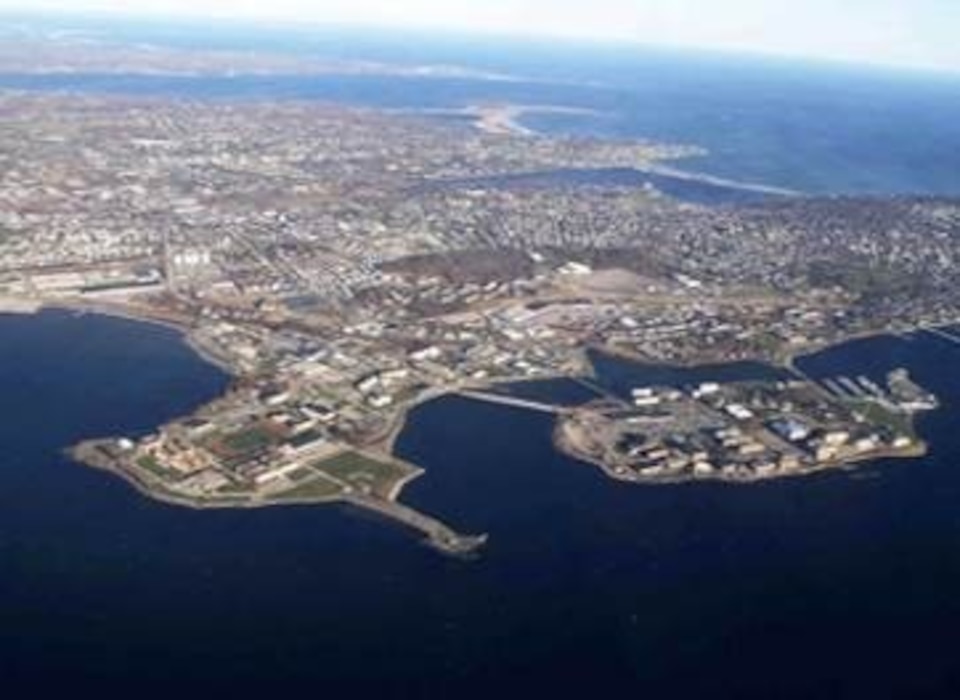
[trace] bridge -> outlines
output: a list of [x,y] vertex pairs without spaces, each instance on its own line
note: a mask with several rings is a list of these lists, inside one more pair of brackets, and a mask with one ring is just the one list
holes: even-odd
[[704,173],[689,171],[660,165],[640,169],[640,171],[686,181],[701,183],[716,187],[784,197],[799,197],[805,194],[799,191],[752,182],[747,182],[714,176]]
[[502,405],[530,410],[553,415],[559,414],[569,410],[564,407],[508,395],[480,391],[462,390],[456,394],[469,399]]
[[613,392],[613,391],[602,386],[591,377],[583,376],[569,378],[574,382],[595,393],[599,399],[604,399],[616,403],[623,403],[624,399]]
[[960,336],[948,332],[942,328],[926,327],[923,330],[942,339],[946,340],[955,344],[960,345]]

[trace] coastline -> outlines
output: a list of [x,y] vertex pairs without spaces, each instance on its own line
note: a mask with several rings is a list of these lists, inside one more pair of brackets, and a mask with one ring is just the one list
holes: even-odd
[[604,113],[594,109],[546,104],[542,105],[530,104],[498,103],[494,104],[471,104],[463,107],[396,109],[387,111],[395,113],[442,117],[469,117],[474,128],[488,135],[503,136],[540,137],[545,135],[522,124],[521,119],[526,114],[561,114],[579,116],[598,116]]
[[385,499],[353,491],[325,497],[271,498],[253,498],[242,495],[207,500],[173,493],[160,483],[150,483],[139,473],[106,456],[100,449],[103,440],[87,440],[64,450],[65,455],[77,464],[102,471],[120,479],[136,490],[140,495],[164,504],[196,510],[257,509],[292,506],[344,505],[375,513],[390,522],[421,533],[429,545],[446,554],[458,556],[469,556],[481,548],[489,540],[486,534],[473,535],[461,534],[438,519],[415,510],[399,502],[397,498],[405,485],[422,475],[425,470],[411,465],[409,472]]
[[621,347],[598,345],[591,345],[589,350],[628,362],[681,369],[695,369],[707,367],[719,367],[732,364],[747,363],[755,363],[769,366],[774,369],[782,369],[798,375],[803,374],[796,366],[797,362],[809,357],[849,343],[884,337],[904,337],[933,328],[960,324],[960,319],[941,322],[912,324],[902,328],[875,329],[859,331],[844,337],[820,342],[810,342],[792,347],[784,352],[766,356],[760,355],[726,361],[711,359],[703,361],[691,360],[678,360],[664,361]]
[[26,299],[21,299],[10,297],[0,297],[0,314],[21,315],[32,315],[37,313],[43,308],[41,303]]
[[70,312],[77,314],[91,314],[157,326],[176,332],[192,351],[207,363],[216,367],[228,375],[235,378],[239,376],[237,370],[225,359],[197,340],[195,333],[197,327],[192,320],[170,316],[158,316],[136,307],[85,300],[60,299],[54,300],[37,300],[0,297],[0,314],[34,315],[47,310]]
[[716,483],[737,486],[755,485],[767,482],[807,477],[823,473],[841,471],[850,472],[865,464],[888,459],[918,459],[929,455],[929,445],[923,441],[904,448],[889,448],[862,455],[828,461],[791,470],[762,475],[730,476],[717,472],[707,475],[688,474],[678,475],[661,475],[648,477],[634,476],[618,472],[606,462],[578,449],[566,438],[559,420],[552,431],[552,441],[555,448],[560,454],[592,467],[598,468],[609,478],[618,482],[642,486],[654,486]]
[[[482,133],[493,136],[511,136],[523,138],[546,138],[549,134],[534,129],[524,123],[524,117],[528,115],[559,115],[589,117],[604,116],[604,112],[590,108],[550,105],[504,103],[500,104],[473,104],[462,108],[414,110],[417,114],[447,116],[461,116],[470,119],[473,128]],[[634,168],[637,172],[655,176],[777,197],[802,197],[806,194],[800,190],[768,185],[757,182],[736,180],[704,172],[673,167],[664,163],[695,158],[704,158],[711,154],[702,146],[690,145],[685,147],[688,152],[658,159],[646,164],[639,164]]]
[[[240,493],[207,499],[175,493],[164,487],[161,479],[153,480],[93,450],[104,440],[88,440],[66,449],[66,453],[72,460],[119,476],[143,495],[167,504],[199,510],[234,508],[260,508],[287,505],[316,505],[338,503],[374,511],[392,521],[422,532],[433,546],[449,553],[460,554],[474,550],[486,542],[486,536],[461,535],[439,521],[405,506],[399,500],[405,487],[426,473],[422,467],[405,462],[396,455],[396,443],[407,424],[410,412],[422,405],[447,395],[464,395],[463,390],[495,391],[498,382],[475,382],[458,389],[445,388],[426,392],[398,408],[385,434],[366,444],[351,447],[356,452],[373,460],[384,460],[403,466],[403,476],[394,481],[385,497],[348,492],[330,496],[311,496],[280,499]],[[553,446],[559,453],[600,468],[608,477],[621,482],[652,485],[692,482],[714,482],[744,485],[774,479],[807,476],[830,470],[849,469],[861,463],[890,458],[917,458],[927,454],[928,446],[923,441],[904,448],[887,448],[866,454],[759,476],[733,476],[721,474],[637,477],[618,473],[615,468],[569,444],[562,434],[562,420],[569,409],[556,405],[557,415],[552,437]],[[56,300],[14,305],[22,313],[36,313],[44,309],[56,309],[114,317],[141,323],[150,323],[176,331],[182,340],[203,360],[236,377],[241,374],[195,339],[196,326],[187,320],[141,313],[138,307]],[[898,333],[894,328],[860,333],[834,342],[805,346],[774,360],[760,358],[756,360],[803,376],[794,363],[802,358],[848,342]],[[653,362],[634,353],[613,351],[608,348],[593,347],[584,349],[585,366],[593,368],[586,359],[588,351],[593,350],[634,362]],[[691,368],[724,363],[658,363]],[[550,377],[576,379],[566,373]]]
[[[196,510],[254,509],[295,505],[303,506],[341,504],[374,511],[386,519],[423,533],[430,544],[439,550],[453,555],[464,555],[482,546],[486,541],[486,535],[462,535],[438,520],[404,506],[399,500],[405,487],[425,473],[424,469],[402,460],[394,454],[394,444],[405,426],[408,412],[417,406],[447,393],[443,391],[417,400],[399,412],[386,437],[365,448],[357,448],[357,453],[370,459],[386,461],[403,467],[403,476],[396,480],[384,499],[346,492],[333,496],[315,496],[291,498],[257,498],[242,494],[205,499],[176,493],[164,487],[161,480],[148,479],[138,470],[126,468],[116,460],[110,459],[98,449],[103,444],[114,440],[90,439],[65,448],[63,452],[73,462],[103,471],[121,479],[143,496],[168,505]],[[80,314],[91,314],[158,326],[176,332],[182,342],[202,360],[233,378],[242,376],[239,371],[197,339],[195,325],[186,319],[143,313],[139,307],[67,299],[49,300],[26,300],[0,297],[0,314],[35,315],[45,310],[56,310]]]

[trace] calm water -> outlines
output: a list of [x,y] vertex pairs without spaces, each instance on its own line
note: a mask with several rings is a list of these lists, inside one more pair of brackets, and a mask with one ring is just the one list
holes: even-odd
[[[251,512],[194,512],[152,503],[111,477],[72,464],[59,455],[65,443],[91,435],[139,432],[221,391],[226,378],[198,360],[167,330],[102,318],[46,313],[34,318],[0,317],[0,444],[0,668],[6,683],[56,684],[67,678],[87,686],[185,687],[231,691],[270,688],[424,697],[542,694],[602,686],[605,692],[672,697],[955,697],[960,687],[954,656],[960,637],[960,494],[958,410],[960,348],[935,339],[873,341],[845,346],[805,362],[808,372],[879,372],[904,363],[945,399],[944,409],[923,421],[935,452],[922,461],[879,463],[857,472],[744,488],[710,486],[647,488],[619,485],[551,450],[549,417],[456,399],[444,399],[418,409],[400,443],[400,453],[429,469],[407,492],[409,502],[442,515],[461,529],[489,531],[492,541],[482,560],[468,563],[439,556],[406,533],[373,518],[335,508],[293,508]],[[619,369],[611,364],[603,373],[611,383]],[[628,382],[643,380],[633,368]]]

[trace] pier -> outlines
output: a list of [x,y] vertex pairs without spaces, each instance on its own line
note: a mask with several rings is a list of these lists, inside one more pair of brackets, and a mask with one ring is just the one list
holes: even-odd
[[845,376],[840,376],[836,381],[849,392],[852,397],[859,399],[863,399],[866,395],[865,389],[850,378]]
[[821,385],[827,389],[831,393],[838,398],[844,399],[849,398],[849,394],[845,388],[838,384],[836,380],[827,378],[822,380]]

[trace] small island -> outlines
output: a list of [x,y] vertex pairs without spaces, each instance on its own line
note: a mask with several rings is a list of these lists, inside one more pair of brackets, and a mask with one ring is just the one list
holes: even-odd
[[904,369],[891,373],[885,390],[866,377],[827,379],[820,383],[800,377],[785,380],[721,383],[707,382],[681,389],[655,386],[633,388],[631,405],[601,400],[563,414],[555,430],[555,444],[566,454],[599,466],[614,479],[644,483],[670,483],[698,480],[716,480],[742,483],[811,473],[881,458],[924,456],[927,448],[914,429],[914,413],[937,408],[937,400],[912,382]]

